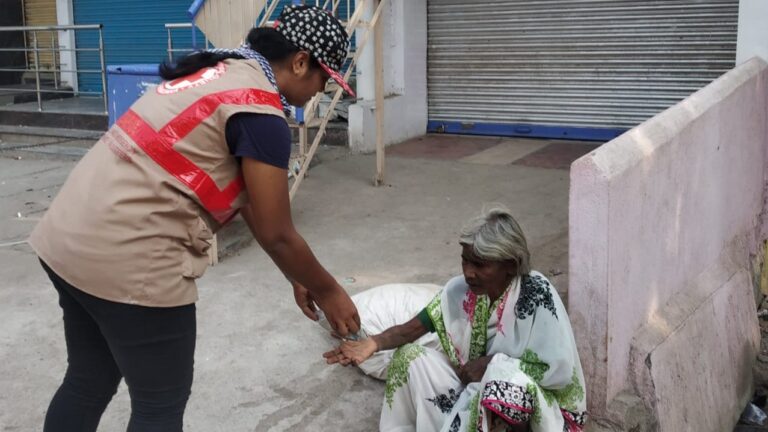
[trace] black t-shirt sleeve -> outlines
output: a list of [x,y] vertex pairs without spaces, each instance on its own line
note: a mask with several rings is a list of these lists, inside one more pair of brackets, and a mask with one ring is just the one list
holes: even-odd
[[227,122],[225,133],[226,141],[231,154],[238,158],[247,157],[279,168],[288,169],[291,150],[291,134],[289,126],[285,120],[277,116],[267,114],[245,113],[234,114]]

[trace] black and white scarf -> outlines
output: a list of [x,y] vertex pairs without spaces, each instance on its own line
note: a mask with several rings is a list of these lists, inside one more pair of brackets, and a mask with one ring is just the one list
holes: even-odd
[[256,60],[260,65],[266,76],[279,95],[282,103],[284,112],[288,115],[291,113],[291,106],[279,90],[276,81],[274,73],[267,59],[263,57],[260,53],[250,48],[246,43],[235,49],[211,49],[206,51],[218,54],[234,55],[239,56],[245,59]]

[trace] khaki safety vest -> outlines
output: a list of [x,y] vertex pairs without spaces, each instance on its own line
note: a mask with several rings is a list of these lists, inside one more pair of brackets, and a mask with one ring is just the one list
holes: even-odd
[[232,115],[243,112],[269,114],[285,118],[280,98],[255,60],[225,60],[217,65],[183,78],[163,83],[140,98],[93,147],[76,166],[31,236],[30,243],[41,259],[68,283],[94,296],[115,302],[160,307],[170,307],[194,303],[197,299],[196,278],[202,276],[208,264],[207,250],[211,247],[213,234],[248,202],[239,162],[230,153],[225,137],[225,125]]

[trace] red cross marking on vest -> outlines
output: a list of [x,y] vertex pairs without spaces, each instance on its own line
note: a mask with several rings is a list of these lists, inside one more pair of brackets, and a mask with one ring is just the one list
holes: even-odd
[[225,223],[235,215],[238,210],[231,208],[232,204],[242,191],[245,185],[241,174],[221,190],[210,175],[174,148],[174,144],[185,137],[218,109],[222,104],[237,105],[267,105],[282,111],[282,104],[278,94],[258,89],[246,88],[215,93],[204,96],[183,111],[157,131],[134,111],[129,110],[115,123],[149,156],[166,171],[192,190],[198,197],[200,202],[211,215],[221,223]]

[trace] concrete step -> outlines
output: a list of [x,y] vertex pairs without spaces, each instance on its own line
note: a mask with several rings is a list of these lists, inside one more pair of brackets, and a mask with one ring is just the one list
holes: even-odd
[[103,131],[88,130],[82,129],[72,129],[49,127],[23,126],[19,125],[6,125],[0,124],[0,140],[6,141],[36,143],[51,142],[55,139],[86,140],[97,140],[102,136]]
[[[30,84],[35,85],[37,79],[36,75],[34,71],[27,71],[22,75],[21,80],[22,84]],[[54,73],[52,72],[40,71],[40,79],[41,85],[46,84],[54,85]]]
[[[2,100],[4,104],[19,104],[37,101],[37,88],[36,84],[33,80],[31,83],[27,82],[19,84],[5,86],[2,95]],[[41,99],[44,101],[68,98],[74,97],[73,89],[68,86],[56,86],[53,80],[41,81]]]
[[[84,156],[88,151],[89,147],[78,145],[72,145],[75,143],[68,142],[61,144],[50,144],[36,145],[25,147],[20,147],[15,150],[29,153],[49,155],[70,158],[78,160]],[[3,146],[0,144],[0,150],[3,150]]]
[[106,114],[100,113],[66,112],[46,111],[40,112],[36,110],[32,110],[27,107],[23,109],[15,109],[13,105],[3,107],[0,111],[0,125],[35,127],[42,127],[56,129],[68,129],[98,131],[103,132],[107,130],[108,118]]
[[100,137],[103,132],[86,130],[20,126],[0,125],[0,152],[7,154],[14,152],[20,152],[51,156],[55,158],[57,156],[68,159],[78,159],[84,155]]

